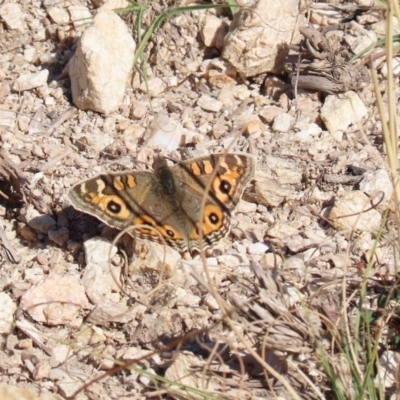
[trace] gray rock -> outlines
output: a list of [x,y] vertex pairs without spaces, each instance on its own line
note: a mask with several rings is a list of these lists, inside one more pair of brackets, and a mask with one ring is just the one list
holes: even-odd
[[56,221],[51,217],[48,215],[39,215],[27,221],[27,224],[33,229],[37,232],[42,233],[46,233],[54,229],[56,225]]
[[65,228],[59,228],[61,229],[53,230],[49,231],[48,234],[49,239],[54,242],[60,246],[63,246],[69,238],[69,230]]

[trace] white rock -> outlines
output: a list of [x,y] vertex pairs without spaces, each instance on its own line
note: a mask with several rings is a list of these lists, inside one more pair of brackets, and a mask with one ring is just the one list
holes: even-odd
[[233,248],[237,250],[240,255],[245,255],[246,253],[246,246],[239,242],[234,242],[232,245]]
[[[371,24],[371,30],[375,32],[379,37],[385,37],[387,33],[387,21],[384,19],[379,19],[379,22],[378,22]],[[393,15],[391,25],[392,23],[393,33],[395,34],[399,34],[400,32],[400,25],[398,20],[395,15]]]
[[191,293],[184,289],[179,287],[177,287],[174,292],[174,297],[170,304],[171,307],[179,306],[198,307],[199,307],[201,300],[199,296],[191,294]]
[[122,20],[112,11],[105,10],[98,13],[93,21],[93,25],[86,29],[69,64],[69,69],[73,100],[76,106],[82,109],[90,109],[104,113],[110,113],[116,110],[122,102],[125,91],[126,80],[131,69],[134,55],[135,43],[128,29]]
[[92,2],[96,7],[100,7],[100,10],[107,9],[112,10],[126,8],[131,6],[130,2],[126,0],[92,0]]
[[[6,400],[39,400],[39,398],[34,391],[30,391],[23,387],[18,387],[4,383],[0,383],[0,398]],[[60,400],[60,396],[55,394],[51,394],[51,393],[47,391],[43,391],[40,396],[40,400]]]
[[313,187],[311,192],[309,193],[308,197],[310,201],[318,203],[319,202],[324,202],[329,201],[332,197],[332,196],[331,192],[322,191],[316,186],[314,187]]
[[208,111],[214,112],[218,112],[222,109],[223,105],[224,104],[220,101],[208,95],[203,95],[198,99],[197,103],[203,110]]
[[102,238],[96,237],[85,242],[84,246],[86,265],[81,281],[89,298],[93,304],[97,304],[101,302],[105,299],[109,299],[112,293],[118,293],[120,290],[120,268],[111,265],[109,261],[117,252],[117,248],[108,241]]
[[[393,68],[391,72],[392,72],[393,76],[396,77],[400,75],[400,59],[399,57],[395,57],[392,61]],[[383,77],[387,78],[388,76],[388,70],[387,63],[384,63],[381,69],[381,70]]]
[[[251,97],[251,92],[247,86],[248,85],[239,85],[237,84],[232,87],[234,97],[239,100],[243,101]],[[254,110],[255,109],[251,106],[253,105],[248,105],[247,110],[246,108],[245,113],[248,117],[249,116],[249,112],[253,112]],[[253,118],[257,118],[255,117],[253,116]]]
[[400,358],[398,352],[394,351],[385,350],[380,357],[379,360],[380,367],[378,368],[379,372],[375,378],[375,384],[380,387],[391,388],[397,386],[400,378],[399,366]]
[[337,255],[333,255],[330,260],[334,265],[336,268],[344,270],[348,266],[350,262],[349,257],[347,254],[335,254]]
[[127,307],[126,300],[116,303],[113,301],[102,300],[100,303],[96,304],[96,308],[91,312],[87,319],[87,322],[97,325],[104,325],[108,324],[112,322],[124,324],[136,319],[141,319],[143,315],[147,308],[145,306],[138,304],[131,307]]
[[13,86],[13,90],[18,92],[22,91],[29,90],[45,85],[47,82],[49,72],[46,68],[34,74],[26,75],[22,75],[17,78]]
[[258,111],[258,115],[269,124],[273,123],[273,122],[278,115],[284,113],[283,109],[274,105],[273,106],[269,105],[265,106]]
[[264,254],[268,249],[269,251],[269,247],[267,244],[259,242],[255,243],[254,243],[249,246],[248,247],[248,253],[254,255],[259,255]]
[[88,307],[88,302],[84,292],[84,288],[79,283],[77,278],[73,276],[62,276],[51,272],[45,279],[30,289],[22,296],[20,305],[21,309],[25,311],[36,321],[46,323],[50,325],[69,324],[75,326],[81,323],[81,318],[80,314],[83,309]]
[[278,220],[267,232],[269,236],[280,239],[286,239],[290,236],[299,234],[297,229],[292,227],[287,223]]
[[227,33],[229,28],[227,23],[219,18],[215,16],[211,15],[207,15],[204,19],[202,24],[202,28],[200,34],[205,46],[210,47],[215,47],[222,50],[224,43],[224,38]]
[[69,346],[65,344],[60,343],[55,345],[56,346],[52,348],[51,355],[51,360],[50,362],[53,367],[59,366],[61,364],[67,362],[68,359],[70,354],[70,348]]
[[181,145],[196,144],[202,143],[204,140],[204,135],[201,134],[187,129],[183,128],[182,132]]
[[207,294],[204,299],[204,303],[208,308],[211,312],[219,310],[219,305],[215,298],[209,294]]
[[16,112],[9,110],[0,110],[0,125],[4,127],[13,128],[15,124],[16,120]]
[[73,397],[74,393],[78,391],[81,387],[81,383],[77,381],[69,376],[62,380],[57,381],[56,385],[58,394],[65,398]]
[[298,289],[287,283],[283,283],[282,288],[284,291],[284,296],[287,303],[291,308],[295,307],[295,306],[300,304],[300,302],[304,299],[304,295],[301,294]]
[[137,257],[131,264],[129,268],[133,270],[138,269],[148,268],[153,271],[155,270],[162,271],[168,276],[172,276],[175,274],[178,267],[182,259],[181,255],[178,250],[167,245],[163,245],[155,242],[151,242],[146,240],[142,240],[138,239],[138,244],[143,244],[143,250],[147,250],[146,257],[146,261],[144,266],[143,263],[143,259]]
[[147,86],[145,82],[142,83],[141,88],[142,91],[149,94],[151,98],[157,97],[163,92],[164,92],[167,86],[166,84],[161,78],[157,77],[153,77],[147,80]]
[[224,254],[217,257],[218,263],[221,264],[228,266],[232,268],[236,267],[243,263],[243,257],[245,257],[245,255],[241,254]]
[[331,95],[326,97],[325,102],[321,109],[321,117],[328,131],[332,134],[338,131],[344,131],[351,125],[361,121],[368,114],[368,110],[358,95],[354,91],[350,91],[342,95]]
[[[211,124],[206,122],[207,123],[204,123],[198,127],[198,131],[203,135],[207,135],[212,129],[212,125]],[[232,139],[231,142],[232,144]]]
[[294,255],[296,256],[292,256],[286,259],[284,263],[285,267],[286,268],[290,270],[301,271],[304,269],[305,265],[304,257],[301,255]]
[[370,46],[375,45],[378,39],[376,33],[372,30],[362,28],[360,24],[358,29],[354,29],[356,24],[353,24],[352,29],[354,35],[350,34],[344,35],[344,39],[349,45],[354,54],[356,54],[364,50]]
[[246,214],[256,212],[257,208],[257,204],[245,201],[246,200],[240,200],[236,208],[236,212],[238,212]]
[[139,375],[139,380],[141,384],[145,387],[149,386],[151,379],[149,375],[150,373],[153,375],[155,375],[155,371],[150,368],[145,371],[145,373]]
[[45,53],[40,56],[40,62],[46,64],[55,64],[59,62],[58,58],[57,53]]
[[132,117],[139,120],[145,117],[148,112],[149,104],[148,102],[140,101],[135,101],[132,105]]
[[272,129],[276,132],[288,132],[290,129],[292,125],[294,120],[293,117],[286,113],[281,113],[275,117],[274,122],[272,126]]
[[94,239],[87,240],[84,244],[85,256],[85,260],[87,264],[92,263],[98,264],[100,265],[105,264],[109,265],[108,259],[116,254],[117,248],[108,241],[102,238],[92,238]]
[[147,142],[147,147],[158,149],[165,151],[173,151],[179,148],[182,140],[183,128],[181,124],[177,121],[171,118],[166,115],[161,114],[155,118],[151,126],[152,130],[150,137]]
[[34,370],[32,372],[32,376],[35,381],[41,381],[47,378],[51,368],[49,362],[46,360],[42,360],[38,362],[40,363],[35,364]]
[[29,22],[29,27],[32,37],[32,39],[36,41],[34,42],[39,42],[44,41],[48,39],[46,35],[48,31],[44,25],[43,26],[43,22],[44,18],[37,17]]
[[61,7],[48,7],[47,12],[54,23],[59,24],[66,24],[70,22],[70,16],[66,9]]
[[238,9],[230,26],[230,30],[225,39],[225,44],[223,52],[223,58],[229,61],[238,71],[243,76],[248,77],[279,69],[283,65],[288,44],[298,43],[300,39],[298,27],[305,24],[304,16],[299,10],[299,0],[284,0],[280,1],[270,0],[261,0],[251,7],[251,13],[246,7]]
[[84,25],[89,23],[92,20],[92,16],[89,9],[86,7],[82,5],[72,5],[68,7],[68,10],[71,16],[71,20],[73,23],[75,28],[77,28]]
[[[183,273],[173,278],[179,278],[183,283],[186,286],[198,285],[198,281],[193,277],[198,275],[202,277],[207,282],[207,277],[205,273],[205,269],[203,261],[196,259],[191,260],[183,260],[180,264],[181,269]],[[207,265],[206,267],[212,279],[221,272],[221,267],[217,258],[215,257],[210,257],[206,259]]]
[[381,207],[385,207],[391,196],[393,191],[393,187],[389,172],[384,169],[379,169],[375,171],[368,171],[364,174],[363,178],[359,184],[359,189],[364,192],[370,196],[374,196],[374,199],[378,200],[380,197],[378,192],[383,192],[383,197],[382,202],[378,205]]
[[86,346],[90,344],[92,344],[92,345],[105,342],[107,338],[104,333],[104,332],[101,328],[94,326],[83,326],[79,333],[75,336],[75,338],[77,345],[82,346]]
[[337,251],[337,244],[334,242],[328,242],[330,243],[325,243],[320,246],[320,251],[322,255],[324,255],[330,253],[336,253]]
[[[310,226],[305,228],[303,233],[305,237],[306,237],[312,241],[314,245],[319,247],[320,245],[326,241],[326,234],[324,230],[319,227],[317,227],[313,225]],[[302,220],[303,224],[301,225],[304,225],[304,219],[308,217],[304,216],[303,216]]]
[[9,295],[1,291],[0,296],[0,334],[6,333],[7,334],[11,332],[13,327],[14,317],[14,312],[16,311],[17,307]]
[[224,84],[218,96],[219,101],[221,101],[225,107],[225,108],[229,109],[233,109],[239,106],[239,102],[235,97],[234,88],[235,84],[231,83],[233,84]]
[[322,130],[318,125],[314,123],[309,123],[311,124],[307,124],[307,126],[302,126],[302,127],[299,131],[294,134],[295,138],[301,141],[307,141],[312,139],[318,136],[322,131]]
[[344,194],[344,196],[335,200],[335,205],[329,210],[329,220],[336,229],[345,231],[346,233],[350,233],[356,230],[366,232],[376,233],[380,226],[381,220],[381,214],[376,210],[371,208],[371,203],[368,197],[361,191],[353,191]]
[[257,169],[255,175],[254,181],[255,191],[262,194],[263,204],[267,204],[275,207],[279,205],[284,201],[294,199],[298,196],[297,191],[293,185],[297,185],[302,180],[301,171],[293,160],[290,160],[273,156],[266,156],[263,160],[263,164],[262,169]]
[[[335,141],[340,143],[342,141],[343,137],[343,131],[339,130],[335,130],[337,131],[331,132],[332,137]],[[316,161],[315,158],[314,161]]]
[[277,268],[281,267],[283,259],[277,254],[275,253],[267,253],[262,256],[260,263],[262,266],[264,270],[270,269]]
[[95,150],[96,152],[100,152],[110,145],[114,142],[114,140],[112,136],[103,132],[97,131],[99,132],[85,133],[83,135],[78,137],[81,144],[85,146],[89,146]]
[[314,259],[318,259],[319,255],[320,257],[320,252],[318,248],[310,248],[302,252],[302,256],[303,256],[305,262],[308,263],[312,260]]
[[[177,382],[181,385],[193,387],[200,387],[202,379],[200,375],[200,369],[193,367],[200,365],[198,357],[191,352],[187,351],[181,351],[173,360],[171,364],[165,372],[165,379],[172,382]],[[216,390],[216,383],[208,383],[207,388],[209,390]],[[227,338],[227,342],[229,341]]]
[[45,100],[44,98],[44,103],[46,106],[50,106],[55,104],[55,99],[51,96],[46,96]]
[[304,249],[307,249],[308,247],[313,245],[313,241],[307,238],[304,238],[300,235],[293,235],[292,237],[288,238],[287,239],[287,245],[291,252],[294,253],[299,253],[305,251]]
[[26,27],[24,25],[25,15],[22,11],[21,6],[17,3],[7,2],[0,7],[0,16],[3,20],[9,29],[13,29],[21,31]]
[[35,57],[36,51],[37,50],[33,47],[28,47],[24,49],[24,58],[26,62],[32,63]]

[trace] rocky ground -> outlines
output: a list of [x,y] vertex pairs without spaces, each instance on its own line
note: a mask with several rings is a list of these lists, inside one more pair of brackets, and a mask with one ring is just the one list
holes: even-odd
[[[122,34],[111,28],[102,40],[128,50],[119,60],[103,55],[97,66],[110,62],[114,86],[100,79],[98,99],[90,98],[77,81],[88,79],[79,60],[71,68],[71,56],[80,52],[79,41],[101,4],[72,0],[59,3],[52,0],[1,4],[0,77],[0,288],[0,329],[3,334],[0,360],[3,399],[11,388],[27,389],[34,395],[82,399],[211,398],[329,398],[333,389],[316,350],[321,342],[344,388],[351,378],[344,355],[331,342],[344,314],[354,334],[354,308],[368,261],[373,257],[365,309],[377,310],[377,284],[391,281],[396,273],[395,253],[396,231],[389,217],[374,253],[376,238],[393,190],[387,168],[373,86],[364,63],[349,64],[350,58],[383,36],[384,24],[383,12],[362,1],[351,6],[339,2],[303,4],[293,21],[266,3],[261,7],[274,17],[268,22],[255,3],[239,11],[233,22],[228,8],[179,12],[167,19],[151,36],[144,53],[145,76],[138,66],[130,73],[134,42],[119,40],[127,32],[137,39],[134,13],[121,14]],[[113,244],[118,231],[71,207],[67,192],[75,183],[101,173],[131,170],[150,170],[158,147],[175,164],[182,160],[220,152],[241,152],[253,154],[257,161],[256,173],[236,209],[230,235],[211,248],[204,257],[191,256],[157,244],[139,241],[135,247],[128,236]],[[171,2],[167,7],[151,2],[142,19],[145,29],[163,12],[179,5]],[[286,31],[294,39],[284,58],[277,58],[276,47],[264,44],[265,36],[277,43]],[[383,90],[387,74],[382,53],[375,64]],[[382,365],[396,362],[396,354],[390,351],[381,354]],[[395,378],[390,373],[384,385],[394,387]],[[315,29],[305,30],[308,17]],[[400,61],[394,58],[395,74]],[[127,65],[128,79],[121,73]],[[87,47],[95,53],[95,43]]]

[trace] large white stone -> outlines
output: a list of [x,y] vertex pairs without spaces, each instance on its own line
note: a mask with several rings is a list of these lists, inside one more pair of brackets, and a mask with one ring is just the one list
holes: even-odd
[[123,99],[127,77],[132,67],[135,48],[135,43],[123,21],[113,11],[103,10],[97,14],[93,21],[93,25],[86,29],[69,64],[73,101],[76,106],[84,110],[89,109],[106,114],[117,110]]

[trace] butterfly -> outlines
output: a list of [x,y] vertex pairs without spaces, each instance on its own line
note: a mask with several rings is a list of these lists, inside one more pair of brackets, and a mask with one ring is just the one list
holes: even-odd
[[182,251],[200,250],[209,247],[227,235],[230,229],[232,212],[239,201],[246,186],[254,176],[256,162],[253,156],[240,153],[221,153],[194,158],[169,166],[164,158],[160,157],[155,160],[153,172],[143,171],[131,171],[102,174],[76,184],[68,192],[69,198],[76,209],[94,216],[108,225],[122,230],[128,227],[136,226],[135,233],[140,238],[161,243],[165,243]]

